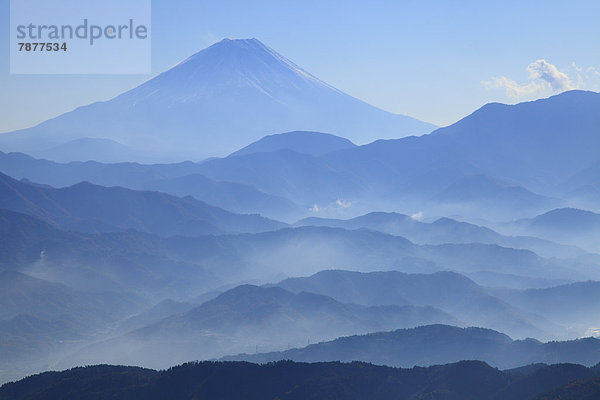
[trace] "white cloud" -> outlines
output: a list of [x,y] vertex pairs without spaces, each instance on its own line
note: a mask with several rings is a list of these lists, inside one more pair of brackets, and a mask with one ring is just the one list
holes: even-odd
[[339,207],[343,208],[347,208],[351,207],[352,203],[349,201],[347,201],[339,199],[335,201],[337,202],[336,203]]
[[320,210],[319,206],[316,204],[315,204],[308,210],[315,213],[318,213]]
[[481,82],[488,88],[505,88],[506,94],[508,96],[516,99],[533,96],[540,94],[547,90],[547,85],[541,82],[531,82],[525,85],[521,85],[514,81],[506,77],[502,76],[503,77],[493,77],[488,81]]
[[558,93],[569,90],[588,87],[587,88],[593,89],[597,86],[590,79],[600,75],[594,67],[589,67],[585,70],[573,62],[568,69],[573,70],[575,77],[575,81],[571,78],[567,72],[559,70],[556,66],[543,59],[539,59],[529,64],[526,69],[529,73],[528,83],[520,84],[513,80],[504,76],[498,77],[492,77],[490,80],[481,82],[488,88],[504,88],[507,96],[516,99],[532,97],[545,94]]
[[418,213],[412,214],[410,218],[416,221],[419,221],[423,219],[423,212],[419,211]]
[[574,62],[572,62],[569,68],[571,69],[576,76],[577,83],[575,87],[583,89],[596,91],[600,91],[600,73],[596,67],[590,66],[585,69]]
[[547,62],[546,60],[540,59],[530,64],[527,68],[530,74],[530,80],[535,81],[541,80],[548,83],[554,91],[560,92],[575,89],[575,87],[566,73],[559,71],[557,67]]

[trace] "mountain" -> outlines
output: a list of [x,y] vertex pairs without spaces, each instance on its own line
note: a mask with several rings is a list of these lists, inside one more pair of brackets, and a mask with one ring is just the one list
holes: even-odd
[[577,365],[565,364],[539,367],[528,373],[498,370],[478,361],[468,361],[425,368],[398,369],[362,363],[320,363],[310,364],[285,361],[263,365],[235,362],[203,362],[189,363],[163,371],[121,366],[100,365],[35,375],[17,382],[6,384],[0,388],[0,400],[49,400],[59,398],[67,400],[111,399],[116,400],[151,400],[168,398],[174,400],[203,399],[219,399],[226,400],[243,398],[249,400],[274,399],[377,400],[390,399],[533,400],[533,398],[552,399],[557,397],[544,397],[546,392],[557,390],[573,390],[573,385],[582,390],[581,382],[588,382],[589,389],[582,397],[558,397],[562,399],[596,399],[590,393],[598,394],[598,390],[589,384],[597,381],[598,371]]
[[281,280],[281,276],[303,276],[331,268],[364,271],[397,270],[414,273],[432,272],[451,269],[463,273],[486,271],[537,278],[547,278],[550,274],[554,279],[575,280],[599,279],[598,260],[559,259],[544,259],[527,250],[518,250],[483,244],[416,245],[403,238],[365,229],[352,231],[336,228],[314,227],[287,228],[276,231],[254,234],[236,234],[189,237],[178,236],[165,238],[134,231],[99,234],[85,234],[61,231],[36,219],[4,210],[0,246],[5,246],[0,258],[7,269],[28,268],[41,277],[50,276],[55,280],[77,287],[98,287],[113,290],[126,287],[132,290],[159,293],[176,299],[192,290],[191,297],[221,285],[242,282],[271,282]]
[[521,219],[512,224],[504,225],[509,231],[534,235],[569,244],[577,245],[596,253],[600,252],[600,214],[589,211],[572,208],[555,209],[530,219]]
[[83,137],[113,140],[157,160],[196,160],[209,156],[216,156],[228,154],[268,134],[299,130],[335,133],[361,144],[380,138],[394,138],[431,132],[435,126],[404,116],[390,113],[369,105],[334,88],[305,71],[256,39],[226,39],[197,53],[147,82],[110,100],[87,105],[31,128],[0,136],[0,149],[12,151],[22,151],[36,155],[52,147]]
[[277,286],[295,292],[305,291],[330,296],[341,302],[353,302],[370,306],[381,305],[414,305],[436,307],[460,318],[463,323],[472,326],[483,326],[507,332],[520,337],[539,337],[543,335],[535,322],[543,323],[540,318],[530,315],[491,295],[484,289],[460,274],[449,272],[439,272],[432,274],[408,274],[395,271],[365,273],[335,270],[323,271],[306,278],[289,278],[277,284]]
[[594,281],[578,282],[537,289],[515,289],[482,287],[464,276],[453,272],[438,272],[431,274],[410,274],[393,271],[362,273],[353,271],[326,270],[308,277],[286,279],[274,285],[296,293],[306,291],[329,296],[341,302],[353,302],[370,306],[379,305],[408,305],[431,306],[459,317],[464,323],[474,326],[482,326],[498,330],[517,337],[542,337],[534,329],[544,327],[555,332],[557,337],[564,337],[566,332],[560,333],[555,324],[568,328],[572,332],[566,337],[589,335],[594,334],[600,312],[600,282]]
[[404,237],[418,244],[471,243],[495,244],[506,247],[531,250],[544,257],[552,257],[567,258],[574,257],[584,254],[584,251],[573,246],[567,246],[534,237],[518,236],[504,236],[486,227],[458,221],[450,218],[440,218],[430,223],[423,222],[413,217],[397,213],[373,212],[361,216],[345,220],[313,217],[306,218],[296,222],[293,226],[320,226],[337,227],[347,229],[357,229],[364,228]]
[[600,144],[600,137],[597,133],[600,125],[600,93],[572,90],[549,98],[512,105],[493,103],[486,105],[470,115],[454,124],[436,131],[432,136],[443,137],[456,143],[472,162],[476,163],[486,174],[505,180],[518,183],[535,191],[552,186],[593,163],[599,158],[595,150]]
[[74,289],[65,285],[40,279],[14,271],[0,271],[0,356],[0,381],[18,378],[38,370],[46,370],[57,358],[57,354],[65,354],[93,340],[108,327],[129,315],[142,309],[143,301],[139,297],[124,293],[112,292],[87,292]]
[[144,326],[151,325],[165,318],[175,315],[184,313],[197,306],[197,304],[175,301],[171,299],[165,299],[159,303],[143,311],[124,320],[119,323],[118,331],[123,333],[144,327]]
[[[29,159],[21,155],[0,155],[0,169],[16,177],[48,184],[72,184],[85,179],[100,184],[140,188],[146,181],[200,174],[214,181],[249,185],[267,194],[286,198],[303,207],[312,209],[312,217],[351,217],[377,210],[397,211],[409,215],[422,212],[426,215],[456,215],[468,220],[479,218],[507,221],[530,216],[522,213],[538,213],[548,211],[546,207],[569,206],[563,182],[597,162],[599,157],[592,149],[599,148],[597,129],[599,122],[600,94],[592,92],[570,91],[545,99],[513,105],[488,104],[454,124],[427,135],[390,140],[381,140],[365,145],[343,149],[316,156],[285,149],[207,160],[201,163],[183,163],[153,166],[134,164],[99,165],[91,163],[57,165]],[[470,190],[468,199],[456,198],[466,188]],[[555,198],[566,201],[560,205],[553,203]],[[490,203],[498,195],[499,205]]]
[[65,347],[66,343],[71,344],[83,341],[82,329],[73,322],[64,320],[52,321],[43,320],[29,315],[19,315],[9,319],[0,321],[0,334],[3,339],[0,345],[0,368],[2,368],[1,381],[12,378],[3,371],[10,370],[9,374],[18,372],[21,363],[28,362],[30,368],[28,372],[32,371],[33,364],[37,364],[49,354]]
[[561,204],[560,200],[538,195],[520,186],[513,185],[484,175],[475,175],[462,178],[447,187],[433,198],[436,202],[454,207],[475,208],[479,208],[482,214],[484,210],[501,210],[505,213],[518,212],[520,216],[529,215],[555,207]]
[[600,340],[591,338],[562,342],[552,342],[544,343],[531,339],[513,341],[510,337],[492,330],[479,328],[462,328],[440,325],[432,325],[408,329],[339,338],[333,341],[315,344],[302,348],[263,354],[244,354],[224,358],[224,360],[242,360],[263,363],[280,360],[291,360],[300,362],[359,361],[398,367],[423,366],[448,363],[468,359],[478,359],[498,368],[510,368],[533,363],[578,363],[590,366],[596,365],[600,356]]
[[192,196],[201,201],[236,212],[251,214],[258,213],[262,215],[289,220],[303,216],[308,207],[304,208],[283,197],[270,195],[257,189],[251,185],[216,181],[199,174],[199,164],[188,162],[173,164],[146,164],[128,163],[106,164],[92,161],[82,162],[58,163],[42,159],[36,159],[20,153],[7,154],[0,152],[0,171],[19,179],[46,184],[56,187],[71,186],[84,181],[104,186],[119,186],[137,190],[148,190],[159,191],[181,197]]
[[341,269],[367,272],[393,270],[411,273],[428,273],[446,270],[452,270],[464,274],[485,271],[528,277],[571,281],[592,279],[599,280],[598,259],[545,259],[528,250],[511,249],[496,245],[472,243],[464,244],[416,245],[403,238],[365,229],[348,231],[340,228],[316,227],[299,227],[249,235],[224,235],[217,237],[205,236],[197,239],[180,237],[165,239],[162,244],[172,257],[175,253],[181,261],[205,264],[208,260],[219,267],[218,272],[224,277],[236,277],[240,280],[260,279],[264,282],[271,282],[283,273],[288,276],[304,276],[328,269]]
[[164,249],[164,245],[159,237],[132,231],[109,234],[86,234],[62,231],[31,216],[0,209],[0,271],[16,271],[42,279],[65,284],[84,292],[108,292],[135,293],[145,298],[154,299],[155,302],[166,297],[192,296],[220,286],[222,282],[205,267],[195,263],[182,261],[169,256]]
[[[561,273],[572,278],[586,271],[585,266],[569,260],[545,260],[528,251],[506,249],[493,245],[462,245],[418,246],[402,238],[367,230],[349,231],[337,228],[302,227],[256,234],[214,235],[194,237],[164,237],[133,231],[93,234],[63,231],[30,216],[9,211],[0,211],[0,269],[16,271],[41,280],[67,285],[78,292],[114,292],[106,295],[115,301],[128,292],[143,298],[146,305],[155,305],[167,297],[175,300],[130,319],[126,319],[142,310],[137,309],[122,317],[125,323],[101,318],[102,312],[82,312],[85,326],[99,326],[95,339],[101,343],[66,359],[61,351],[50,360],[55,368],[96,360],[132,362],[138,358],[153,362],[190,359],[191,347],[199,351],[215,351],[213,357],[230,353],[272,349],[274,332],[280,333],[278,350],[320,339],[317,333],[307,333],[311,325],[303,324],[309,318],[315,319],[315,330],[339,335],[434,322],[460,324],[464,315],[448,320],[449,313],[429,307],[433,302],[457,310],[469,318],[485,315],[487,308],[503,319],[504,325],[542,337],[525,324],[529,321],[549,334],[560,334],[561,328],[526,314],[481,292],[479,287],[466,278],[446,273],[433,276],[427,286],[428,276],[404,277],[385,291],[370,290],[367,285],[354,291],[362,295],[348,301],[366,303],[352,306],[326,296],[299,292],[270,296],[278,300],[253,303],[234,291],[200,314],[198,326],[177,316],[154,323],[162,317],[183,312],[187,306],[184,301],[228,284],[252,279],[256,282],[272,281],[283,273],[297,275],[315,272],[332,266],[364,270],[399,269],[412,272],[433,271],[450,268],[475,270],[520,271],[539,276],[557,276]],[[79,320],[60,301],[62,294],[28,285],[16,294],[10,290],[20,286],[12,282],[6,291],[7,302],[3,309],[24,294],[35,300],[26,320],[14,314],[6,315],[16,326],[29,327],[21,337],[26,338],[39,333],[40,344],[52,339],[66,340],[65,327]],[[246,312],[251,318],[246,331],[220,330],[223,318],[240,324]],[[148,338],[142,335],[146,328],[113,341],[103,342],[109,335],[150,323]],[[260,315],[278,315],[283,322],[265,331]],[[14,365],[8,370],[13,378],[37,371],[30,362],[21,369]],[[56,305],[66,318],[46,320],[51,313],[44,307]],[[405,289],[414,283],[433,298]],[[408,300],[394,306],[391,302],[394,295]],[[333,295],[337,296],[352,287],[342,285]],[[186,326],[192,326],[192,341],[185,336]],[[381,274],[383,281],[395,282],[392,275]],[[257,304],[255,314],[242,307]],[[82,300],[72,298],[68,303],[87,304]],[[20,302],[15,312],[29,309]],[[23,349],[13,341],[8,348]],[[89,337],[85,336],[81,345],[89,343]],[[444,293],[443,297],[435,299],[435,293]],[[437,315],[447,318],[431,320]],[[113,308],[123,308],[121,302]],[[404,288],[400,283],[406,278]]]
[[599,322],[600,308],[600,282],[594,281],[586,281],[540,289],[515,290],[498,288],[489,290],[492,294],[520,308],[543,316],[553,321],[572,327],[579,326],[584,329],[593,330]]
[[[314,158],[270,153],[211,160],[200,165],[200,172],[212,179],[251,184],[264,191],[293,199],[300,198],[307,204],[316,203],[322,210],[339,200],[350,203],[354,214],[377,209],[398,209],[398,203],[405,209],[436,215],[438,210],[447,216],[455,211],[464,214],[470,211],[464,207],[451,208],[444,198],[436,199],[437,195],[450,186],[470,176],[485,176],[493,182],[511,182],[507,189],[500,186],[474,183],[470,193],[480,207],[471,211],[470,216],[486,217],[492,212],[497,219],[514,219],[519,212],[519,202],[511,204],[510,194],[515,191],[526,205],[531,199],[535,204],[555,195],[558,183],[597,160],[597,153],[593,149],[600,147],[597,130],[600,125],[600,94],[592,92],[570,91],[545,99],[514,105],[488,104],[454,124],[422,136],[380,141],[330,153]],[[485,208],[489,198],[499,190],[504,193],[505,206],[497,209]],[[545,197],[540,198],[526,191]]]
[[119,186],[137,189],[146,182],[157,180],[174,178],[198,173],[198,163],[186,162],[171,164],[140,164],[131,162],[112,164],[106,164],[94,161],[80,162],[59,163],[43,159],[37,159],[22,153],[6,153],[0,152],[0,172],[18,179],[26,178],[31,181],[56,187],[70,186],[85,181],[105,186]]
[[[597,162],[598,156],[593,150],[599,147],[597,132],[599,121],[600,94],[592,92],[570,91],[545,99],[513,105],[488,104],[454,124],[427,135],[390,140],[381,140],[365,145],[352,147],[316,156],[285,149],[207,160],[201,163],[183,163],[164,165],[117,164],[103,165],[88,163],[55,165],[29,159],[21,155],[0,155],[0,169],[14,176],[48,184],[72,184],[86,179],[99,184],[140,188],[146,181],[200,174],[214,181],[249,185],[267,194],[286,198],[304,207],[312,207],[313,216],[326,217],[341,215],[355,216],[376,210],[395,210],[409,215],[421,211],[426,215],[461,215],[467,218],[488,218],[491,214],[495,220],[512,220],[523,217],[521,205],[535,208],[546,204],[549,199],[565,196],[561,183]],[[456,197],[435,197],[453,185],[466,185],[470,187],[469,208],[456,203]],[[489,207],[489,200],[497,194],[501,195],[502,207]],[[485,177],[481,183],[472,177]],[[516,193],[518,201],[512,198]]]
[[600,233],[600,215],[589,211],[572,208],[562,208],[553,210],[529,220],[522,220],[517,222],[526,228],[540,234],[544,232],[554,235],[562,233],[566,236],[571,235],[582,234],[587,235]]
[[195,308],[182,314],[172,316],[114,339],[92,345],[64,361],[71,364],[106,362],[117,363],[135,363],[139,365],[162,367],[189,359],[205,359],[243,351],[259,349],[273,350],[314,341],[330,339],[344,334],[375,331],[392,327],[411,327],[439,321],[459,322],[450,315],[432,307],[406,306],[378,306],[370,307],[340,303],[329,297],[305,292],[295,294],[278,287],[265,288],[249,285],[242,285],[227,291]]
[[593,377],[595,378],[582,379],[575,382],[572,382],[560,388],[551,391],[551,392],[538,396],[535,400],[593,400],[600,397],[600,377]]
[[305,214],[308,207],[302,207],[283,197],[266,194],[250,185],[227,182],[217,182],[199,174],[192,174],[179,177],[152,180],[139,185],[141,189],[158,191],[182,197],[191,196],[203,202],[220,207],[239,213],[258,213],[264,216],[286,220],[292,219],[296,216]]
[[489,288],[504,288],[519,289],[542,288],[548,288],[566,284],[573,283],[573,280],[565,278],[560,279],[556,279],[552,277],[535,277],[519,275],[512,273],[500,273],[492,271],[474,271],[476,272],[465,273],[465,276],[477,283],[478,285]]
[[15,180],[6,175],[0,173],[0,208],[7,209],[32,215],[63,228],[87,232],[101,232],[133,229],[165,235],[183,234],[192,235],[225,232],[249,232],[282,228],[285,224],[255,215],[239,215],[206,204],[189,197],[180,198],[156,192],[138,191],[117,187],[108,188],[83,182],[67,188],[57,189],[36,186]]
[[[594,150],[599,146],[597,131],[600,121],[597,110],[600,106],[600,94],[592,92],[571,91],[542,100],[514,105],[488,104],[449,127],[439,129],[428,135],[391,140],[382,140],[366,145],[326,154],[311,162],[310,176],[318,177],[311,185],[306,184],[304,170],[307,158],[274,158],[271,153],[245,159],[211,160],[201,165],[201,173],[213,179],[252,184],[268,192],[292,198],[301,197],[310,204],[311,199],[321,207],[341,199],[358,204],[367,203],[373,208],[386,209],[397,206],[400,200],[405,207],[426,211],[448,205],[434,197],[454,183],[470,176],[486,176],[490,179],[507,182],[547,197],[555,192],[557,183],[598,159]],[[268,181],[257,174],[256,164],[261,165],[260,170],[284,170],[285,174],[270,176]],[[489,197],[488,184],[470,191]],[[497,216],[513,216],[519,209],[514,209]],[[520,189],[526,200],[528,194]],[[446,214],[453,209],[445,207]],[[334,173],[335,177],[323,178]],[[457,210],[464,212],[464,207]]]
[[110,139],[104,139],[88,138],[84,138],[76,139],[59,145],[40,153],[40,157],[60,162],[97,160],[110,163],[128,161],[136,158],[137,154],[134,150]]
[[35,278],[15,271],[0,271],[0,306],[0,320],[8,319],[23,315],[28,315],[47,320],[62,320],[78,326],[80,330],[88,330],[98,326],[101,322],[110,321],[115,321],[141,308],[141,300],[133,296],[113,292],[103,293],[88,293],[73,289],[65,285]]
[[332,168],[326,159],[327,155],[318,157],[307,154],[303,154],[287,149],[263,153],[253,153],[232,157],[220,158],[208,160],[198,165],[198,172],[214,180],[248,184],[264,192],[287,198],[298,204],[314,205],[312,204],[334,203],[348,193],[364,193],[366,188],[351,175],[341,168]]
[[578,208],[586,208],[599,213],[598,204],[600,204],[600,158],[590,166],[583,169],[565,180],[561,186],[564,195],[575,203]]
[[308,154],[316,156],[339,150],[356,147],[351,141],[334,135],[317,132],[296,131],[267,136],[231,154],[230,156],[242,155],[254,153],[278,151],[279,150],[291,150],[299,153]]

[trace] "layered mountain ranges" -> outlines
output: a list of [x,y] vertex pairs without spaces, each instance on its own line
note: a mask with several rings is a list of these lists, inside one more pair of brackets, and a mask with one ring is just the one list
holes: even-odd
[[226,39],[191,56],[175,66],[138,86],[112,99],[83,106],[31,128],[0,135],[0,148],[69,161],[103,160],[108,162],[137,160],[176,161],[226,155],[266,135],[295,130],[302,130],[337,133],[361,144],[377,139],[428,133],[435,129],[434,125],[405,116],[384,111],[348,95],[320,80],[256,39]]
[[[276,350],[351,334],[437,324],[492,327],[517,337],[564,338],[593,334],[598,310],[589,306],[596,303],[599,288],[596,283],[577,283],[536,290],[486,288],[455,272],[433,272],[453,263],[463,268],[468,261],[473,269],[482,268],[479,263],[493,261],[490,266],[518,265],[529,273],[538,269],[542,280],[551,268],[564,268],[565,260],[558,262],[544,259],[529,251],[512,250],[493,245],[418,246],[402,238],[367,230],[315,227],[291,228],[266,233],[200,236],[195,238],[157,236],[133,231],[106,233],[65,232],[34,217],[10,211],[2,211],[2,280],[6,287],[2,310],[14,310],[3,316],[12,338],[2,350],[12,364],[7,380],[51,365],[66,366],[103,362],[134,363],[163,368],[193,357],[201,359],[257,350]],[[252,279],[264,281],[275,274],[324,269],[334,261],[363,270],[376,270],[395,253],[399,260],[389,266],[406,271],[365,273],[342,271],[321,272],[311,277],[290,279],[263,287],[248,285],[236,286],[235,281]],[[482,253],[480,261],[472,257],[478,246]],[[436,255],[437,261],[417,258]],[[122,314],[114,315],[115,301]],[[581,272],[579,264],[570,267]],[[205,291],[213,295],[197,296]],[[55,301],[43,304],[48,297]],[[552,303],[560,299],[560,307]]]
[[[162,74],[111,100],[82,107],[27,130],[0,135],[0,370],[2,382],[39,371],[98,363],[122,363],[162,369],[194,359],[223,358],[265,362],[288,358],[300,361],[364,361],[409,368],[476,358],[501,369],[533,363],[577,362],[591,367],[600,360],[597,337],[600,331],[600,213],[599,204],[600,93],[575,90],[519,105],[488,104],[450,126],[442,128],[372,107],[322,82],[257,40],[226,40],[200,52]],[[448,398],[531,398],[554,389],[563,394],[575,379],[595,379],[594,370],[580,366],[531,366],[503,373],[481,363],[463,363],[470,371],[500,382],[489,396],[452,390]],[[33,377],[24,384],[57,394],[55,378],[97,372],[114,382],[111,370],[136,380],[130,387],[159,385],[169,372],[104,366]],[[311,364],[308,368],[358,368],[384,371],[392,381],[397,374],[454,373],[456,365],[405,372],[360,364]],[[217,363],[190,365],[189,370],[218,368],[306,368],[303,364],[252,365]],[[273,396],[303,398],[300,386],[284,386],[268,391]],[[19,398],[31,395],[19,385],[0,388],[0,396]],[[522,378],[538,391],[525,393],[515,389]],[[557,371],[565,371],[564,379],[535,384]],[[425,399],[433,392],[419,388],[410,393]],[[588,390],[593,382],[575,384],[578,390]],[[325,382],[311,380],[308,384],[331,389]],[[449,382],[431,390],[448,393]]]
[[241,354],[222,358],[223,361],[248,361],[258,363],[264,363],[283,360],[290,360],[298,362],[361,361],[375,364],[407,368],[417,366],[446,364],[465,360],[481,360],[495,367],[504,369],[521,367],[526,365],[548,363],[574,363],[594,367],[600,355],[600,339],[588,338],[563,342],[551,342],[543,343],[533,339],[513,340],[508,336],[492,330],[479,328],[461,328],[443,325],[430,325],[414,328],[352,336],[339,338],[333,341],[314,344],[301,348],[269,353]]
[[[180,196],[191,195],[212,205],[225,207],[237,212],[258,213],[288,222],[309,216],[346,218],[374,211],[397,211],[410,215],[421,212],[426,216],[459,216],[465,220],[501,222],[527,218],[562,207],[576,206],[598,211],[592,188],[598,184],[590,170],[599,160],[595,150],[600,145],[595,126],[599,123],[600,95],[593,92],[571,91],[545,99],[509,106],[497,104],[487,105],[449,127],[439,129],[428,135],[391,140],[382,140],[356,147],[343,139],[313,132],[292,132],[265,138],[227,157],[172,164],[151,164],[80,162],[61,164],[14,153],[0,154],[0,169],[11,176],[57,187],[68,186],[84,181],[107,186],[119,186],[140,190],[159,190]],[[534,151],[534,143],[544,143],[544,152]],[[567,127],[569,121],[581,121],[575,130]],[[501,140],[507,143],[494,145]]]

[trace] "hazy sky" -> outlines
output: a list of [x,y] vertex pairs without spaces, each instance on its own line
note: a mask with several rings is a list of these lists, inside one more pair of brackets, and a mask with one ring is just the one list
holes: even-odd
[[[383,109],[412,116],[439,125],[453,123],[488,102],[495,101],[512,103],[547,96],[567,89],[578,88],[600,91],[600,0],[580,1],[375,1],[243,1],[153,0],[152,5],[152,74],[157,74],[205,47],[224,38],[257,38],[321,79],[348,93]],[[9,75],[9,0],[0,0],[0,132],[26,127],[93,101],[106,100],[149,79],[151,75]]]

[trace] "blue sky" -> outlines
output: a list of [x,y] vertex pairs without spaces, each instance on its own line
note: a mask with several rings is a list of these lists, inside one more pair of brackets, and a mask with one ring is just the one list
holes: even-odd
[[[237,38],[255,37],[323,80],[352,95],[386,110],[409,115],[439,125],[453,123],[488,102],[497,101],[510,103],[544,97],[572,87],[600,91],[600,1],[400,1],[230,1],[154,0],[152,4],[152,74],[157,74],[205,47],[226,37]],[[0,0],[0,132],[27,127],[90,102],[108,99],[149,79],[152,75],[9,75],[9,0]]]

